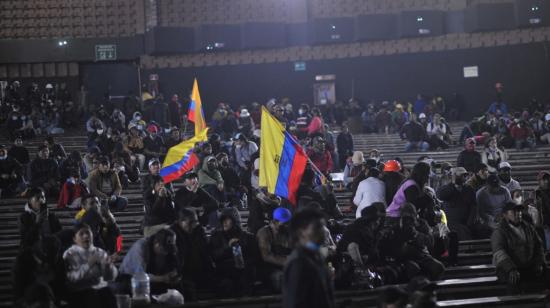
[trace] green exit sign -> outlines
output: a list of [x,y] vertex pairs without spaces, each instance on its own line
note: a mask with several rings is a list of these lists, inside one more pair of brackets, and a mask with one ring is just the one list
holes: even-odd
[[117,56],[116,45],[112,44],[114,45],[96,45],[95,48],[95,55],[96,61],[109,61],[116,60]]

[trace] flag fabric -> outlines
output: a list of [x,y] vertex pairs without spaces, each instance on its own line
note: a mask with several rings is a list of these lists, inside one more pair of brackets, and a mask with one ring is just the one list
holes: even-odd
[[259,172],[259,182],[260,186],[267,187],[268,192],[287,199],[296,206],[296,194],[307,163],[308,159],[303,149],[297,141],[285,130],[283,126],[277,119],[273,117],[265,107],[262,107],[261,126],[260,161]]
[[194,81],[191,96],[191,100],[188,111],[188,120],[194,123],[195,129],[195,135],[199,135],[206,127],[206,123],[202,106],[198,85],[197,79],[194,79]]
[[193,151],[194,147],[197,142],[203,142],[207,140],[207,133],[208,129],[204,129],[204,130],[190,139],[184,141],[170,148],[163,162],[160,173],[165,183],[169,183],[179,178],[188,171],[192,170],[193,167],[199,163],[199,159]]

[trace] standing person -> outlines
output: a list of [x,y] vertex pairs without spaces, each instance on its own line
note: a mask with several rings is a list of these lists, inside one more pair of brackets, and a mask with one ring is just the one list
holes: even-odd
[[385,203],[390,204],[399,188],[405,179],[405,176],[401,172],[401,164],[396,160],[388,160],[384,165],[383,173],[382,178],[385,184]]
[[171,99],[171,100],[168,105],[169,117],[170,124],[173,126],[178,127],[178,128],[182,126],[182,117],[181,119],[182,112],[182,105],[177,94],[174,94]]
[[307,209],[298,213],[292,218],[290,227],[296,246],[289,258],[284,270],[283,287],[283,308],[311,307],[328,308],[335,307],[333,280],[332,274],[326,264],[324,258],[320,252],[320,248],[325,239],[324,225],[325,226],[323,214],[311,209]]
[[548,270],[545,259],[543,245],[533,226],[523,221],[522,216],[522,211],[523,207],[512,202],[507,202],[502,209],[502,214],[503,218],[494,232],[491,237],[491,243],[493,255],[493,259],[496,269],[498,280],[507,284],[507,289],[509,294],[515,294],[529,290],[526,282],[537,283],[546,288],[550,282],[550,273]]
[[319,135],[312,138],[312,147],[307,150],[307,154],[313,163],[323,174],[328,175],[333,169],[333,162],[332,157],[330,153],[326,148],[326,142],[322,136]]
[[476,149],[476,142],[474,138],[469,138],[465,140],[464,150],[460,152],[457,158],[457,167],[463,167],[469,172],[473,173],[478,165],[482,163],[481,155]]
[[313,108],[312,111],[312,116],[313,116],[307,128],[307,134],[308,136],[312,136],[318,134],[319,134],[323,135],[325,131],[324,130],[324,122],[322,117],[321,112],[318,108]]
[[337,146],[337,150],[339,161],[339,168],[344,168],[346,164],[347,157],[349,156],[349,153],[353,152],[354,148],[353,138],[349,131],[349,128],[345,122],[342,126],[342,130],[336,139]]
[[77,224],[74,228],[73,245],[63,253],[63,258],[67,267],[68,295],[68,301],[70,307],[94,308],[98,307],[109,308],[116,308],[116,300],[111,290],[109,289],[107,281],[112,281],[117,277],[118,271],[113,263],[113,259],[103,250],[93,245],[93,236],[90,227],[84,224]]

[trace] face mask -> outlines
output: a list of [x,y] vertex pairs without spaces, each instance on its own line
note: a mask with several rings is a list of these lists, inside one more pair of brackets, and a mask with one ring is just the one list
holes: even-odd
[[141,116],[137,116],[136,119],[138,121],[140,121],[141,120]]
[[102,129],[98,129],[97,131],[98,135],[102,135],[103,134],[103,130]]
[[164,129],[164,131],[166,134],[170,133],[171,129]]
[[22,120],[26,120],[26,116],[22,116],[21,118]]
[[107,138],[111,138],[112,136],[108,134],[109,135],[106,135]]
[[514,198],[514,202],[517,204],[521,204],[523,203],[523,199],[520,195],[520,197]]
[[302,115],[305,113],[303,109],[299,109],[299,114]]
[[7,157],[7,155],[2,155],[4,156],[0,156],[0,160],[5,160]]
[[18,117],[16,116],[12,116],[12,120],[14,120],[14,121],[18,119]]
[[143,126],[141,125],[137,125],[138,130],[142,130],[143,128]]

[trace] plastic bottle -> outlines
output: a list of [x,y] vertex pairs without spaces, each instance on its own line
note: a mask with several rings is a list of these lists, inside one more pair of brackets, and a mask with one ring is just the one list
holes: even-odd
[[234,262],[235,268],[240,269],[244,269],[245,266],[241,248],[241,247],[238,243],[234,245],[233,245],[232,249],[234,260]]
[[131,280],[132,292],[133,302],[138,303],[150,303],[150,279],[147,274],[143,272],[138,273],[134,274]]

